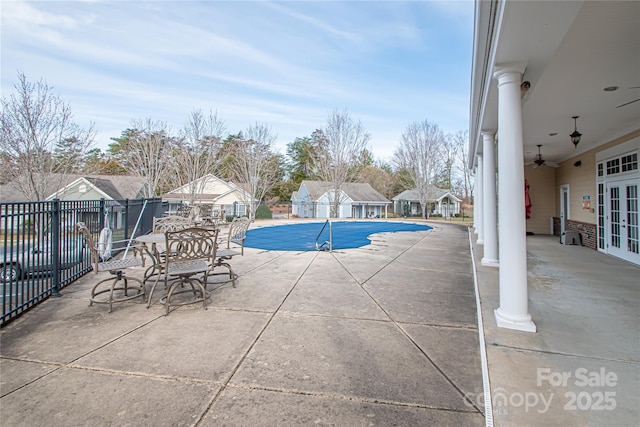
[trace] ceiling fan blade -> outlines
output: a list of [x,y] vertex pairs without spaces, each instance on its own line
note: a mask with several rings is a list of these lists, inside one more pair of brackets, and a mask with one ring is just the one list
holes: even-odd
[[544,165],[547,166],[555,168],[558,168],[559,166],[559,164],[555,162],[549,161],[545,161]]
[[624,104],[622,104],[616,107],[617,108],[619,108],[636,102],[640,101],[640,98],[637,99],[629,102],[628,102]]

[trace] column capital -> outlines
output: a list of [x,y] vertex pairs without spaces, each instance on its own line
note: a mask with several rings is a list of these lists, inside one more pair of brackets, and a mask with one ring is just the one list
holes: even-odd
[[481,132],[480,133],[483,138],[489,137],[494,138],[497,132],[497,131],[492,129],[490,130],[481,130]]
[[524,73],[526,68],[526,62],[512,62],[510,63],[506,63],[496,64],[494,67],[494,78],[498,79],[502,83],[505,79],[517,81],[518,85]]

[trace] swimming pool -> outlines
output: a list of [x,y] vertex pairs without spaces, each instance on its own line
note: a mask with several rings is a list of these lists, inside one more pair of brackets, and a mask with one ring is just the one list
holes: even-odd
[[[271,226],[248,230],[245,242],[246,247],[269,250],[304,251],[316,250],[316,238],[323,226],[323,222],[313,222]],[[338,221],[332,222],[333,238],[333,250],[363,247],[370,243],[368,236],[375,233],[390,232],[425,231],[433,228],[427,225],[390,221]],[[322,243],[329,240],[329,227],[327,226],[318,240]]]

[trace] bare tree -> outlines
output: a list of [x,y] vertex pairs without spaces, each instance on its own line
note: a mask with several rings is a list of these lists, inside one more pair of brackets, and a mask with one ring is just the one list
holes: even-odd
[[388,166],[381,164],[379,165],[369,165],[362,168],[358,174],[358,182],[368,183],[377,191],[390,200],[393,196],[396,178]]
[[174,173],[170,175],[174,187],[182,187],[187,191],[186,195],[189,202],[193,205],[199,195],[203,193],[207,182],[203,177],[209,174],[217,174],[217,167],[220,160],[218,155],[221,145],[222,136],[226,131],[226,127],[223,121],[219,119],[216,113],[210,111],[207,116],[200,110],[193,110],[189,116],[188,120],[174,144],[170,163]]
[[408,125],[401,137],[401,144],[394,154],[394,162],[397,168],[405,172],[398,175],[404,182],[405,188],[412,188],[416,190],[422,209],[422,217],[427,218],[427,203],[433,196],[433,182],[439,171],[440,154],[444,139],[443,133],[436,124],[430,124],[426,119],[421,122],[414,122]]
[[462,178],[461,181],[461,196],[463,196],[466,202],[472,199],[474,188],[474,181],[472,177],[472,171],[467,167],[467,163],[469,140],[469,136],[468,131],[460,131],[452,137],[453,144],[457,147],[456,152],[456,157],[455,162],[457,171],[459,172]]
[[235,138],[230,146],[231,152],[228,158],[233,180],[238,184],[244,184],[246,190],[249,194],[250,200],[245,201],[250,207],[248,217],[253,219],[257,205],[280,178],[281,172],[279,158],[271,149],[277,138],[272,132],[270,127],[265,124],[257,123],[248,127],[244,135],[240,134]]
[[451,189],[458,170],[456,163],[459,153],[460,147],[455,136],[451,134],[447,134],[442,141],[440,152],[440,166],[436,185],[441,188],[446,189]]
[[361,158],[362,153],[367,149],[367,145],[371,137],[369,133],[365,130],[360,121],[354,121],[346,110],[342,111],[335,110],[329,113],[326,125],[321,129],[314,132],[313,137],[315,148],[312,153],[315,175],[326,182],[329,189],[330,216],[335,217],[339,216],[339,207],[342,201],[343,195],[342,187],[345,182],[355,181],[358,170],[355,166]]
[[14,85],[14,92],[8,98],[3,97],[1,103],[0,123],[1,129],[0,145],[2,156],[2,168],[5,181],[13,180],[27,199],[32,201],[45,199],[50,192],[65,183],[66,175],[80,170],[84,154],[92,145],[95,137],[95,131],[92,123],[88,129],[84,129],[74,122],[70,106],[62,100],[44,80],[34,83],[29,82],[24,74],[18,72],[18,83]]
[[148,119],[141,119],[133,120],[131,128],[126,130],[120,138],[114,138],[115,144],[110,145],[110,151],[115,154],[127,173],[146,179],[146,185],[143,191],[144,197],[156,197],[163,184],[169,179],[167,172],[167,164],[171,147],[172,138],[170,128],[165,122]]

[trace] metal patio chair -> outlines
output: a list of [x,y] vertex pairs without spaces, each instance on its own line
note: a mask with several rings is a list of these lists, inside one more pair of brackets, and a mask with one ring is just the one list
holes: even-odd
[[[246,217],[235,217],[229,225],[229,230],[226,236],[218,240],[218,248],[216,256],[215,267],[225,266],[229,271],[229,280],[231,280],[234,288],[236,285],[237,274],[233,270],[229,262],[234,256],[244,256],[244,243],[247,231],[250,225],[250,219]],[[214,273],[217,274],[225,274],[223,273]]]
[[[113,309],[113,303],[125,301],[140,297],[145,301],[145,288],[143,282],[136,278],[127,276],[123,270],[144,265],[143,253],[136,247],[131,247],[134,256],[125,258],[124,253],[120,259],[111,259],[107,261],[100,261],[100,256],[98,247],[95,243],[91,232],[83,222],[77,222],[76,227],[77,231],[84,237],[91,256],[91,263],[96,274],[107,270],[112,276],[98,282],[92,289],[90,295],[90,307],[94,304],[109,304],[109,314]],[[97,296],[105,293],[109,293],[107,299],[98,299]],[[134,281],[140,285],[130,286],[129,281]],[[135,294],[129,295],[130,291],[135,291]],[[108,286],[101,286],[107,282]]]
[[181,216],[175,215],[160,217],[153,217],[153,233],[164,233],[168,231],[174,231],[182,229],[187,228],[191,225],[189,218]]
[[184,293],[193,293],[194,298],[185,302],[180,302],[172,305],[182,305],[202,302],[205,309],[208,296],[206,289],[206,283],[208,276],[213,269],[216,256],[218,230],[212,230],[193,227],[181,230],[165,232],[166,249],[163,255],[157,255],[161,261],[156,279],[149,294],[147,307],[151,306],[152,296],[155,289],[161,278],[165,284],[166,294],[159,300],[166,305],[166,314],[169,313],[173,296]]

